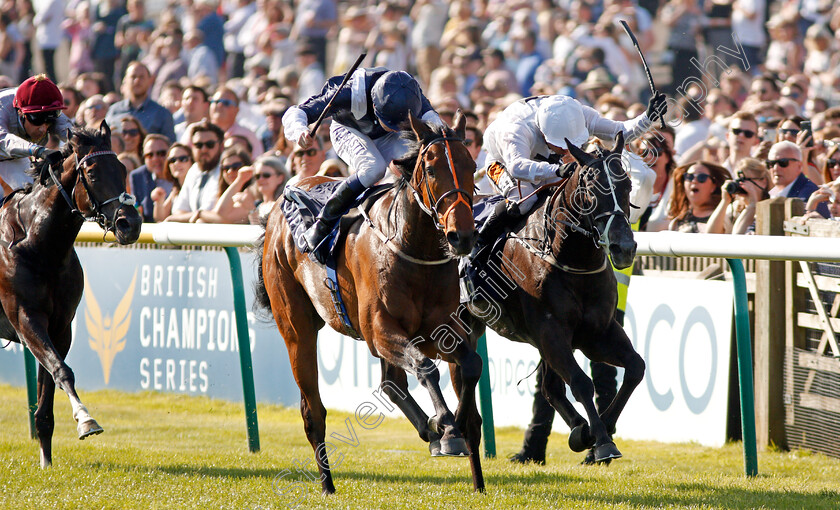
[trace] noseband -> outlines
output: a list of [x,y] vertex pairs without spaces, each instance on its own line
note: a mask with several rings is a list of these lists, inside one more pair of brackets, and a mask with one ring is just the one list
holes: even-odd
[[[449,145],[449,141],[464,142],[461,138],[442,136],[432,140],[422,148],[418,155],[415,168],[415,174],[419,166],[423,168],[423,175],[422,179],[425,183],[427,193],[432,203],[427,204],[419,192],[413,185],[409,185],[421,209],[432,218],[438,230],[444,230],[448,215],[460,204],[466,206],[472,216],[472,193],[460,188]],[[448,166],[456,187],[444,193],[436,199],[431,189],[429,179],[429,173],[423,164],[425,153],[433,146],[440,143],[444,143]],[[444,199],[453,194],[458,195],[454,203],[441,215],[437,210]]]
[[76,206],[75,193],[76,185],[73,186],[73,198],[67,193],[53,169],[48,164],[48,169],[50,176],[73,213],[77,214],[87,221],[95,221],[106,232],[115,230],[116,217],[119,207],[114,211],[114,217],[110,219],[110,226],[108,226],[109,220],[102,212],[102,208],[112,202],[118,201],[121,205],[134,206],[136,202],[134,196],[126,192],[99,203],[91,192],[90,186],[83,170],[83,164],[94,158],[104,156],[118,156],[114,151],[94,151],[78,160],[78,155],[73,152],[76,159],[75,170],[77,174],[77,180],[81,182],[93,207],[92,214],[88,217]]

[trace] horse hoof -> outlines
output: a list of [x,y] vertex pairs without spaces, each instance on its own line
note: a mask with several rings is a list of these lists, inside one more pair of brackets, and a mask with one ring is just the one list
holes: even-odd
[[441,447],[440,440],[434,440],[429,443],[429,450],[432,457],[438,457],[443,456],[441,453]]
[[583,424],[573,428],[570,434],[568,442],[570,449],[576,452],[582,452],[593,446],[595,442],[595,438],[591,435],[588,424]]
[[621,458],[622,455],[616,446],[614,442],[608,442],[595,448],[594,456],[597,463],[609,463],[613,459]]
[[79,439],[83,440],[89,436],[96,435],[101,433],[105,430],[94,420],[90,419],[78,425],[78,429]]
[[465,457],[469,457],[469,451],[467,447],[467,444],[464,438],[445,438],[440,440],[440,456]]

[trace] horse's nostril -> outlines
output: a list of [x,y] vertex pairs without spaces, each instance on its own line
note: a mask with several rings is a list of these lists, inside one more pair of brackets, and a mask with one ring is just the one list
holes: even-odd
[[120,231],[128,230],[131,226],[131,222],[126,219],[127,218],[122,217],[118,218],[115,222],[115,228]]
[[458,245],[460,241],[460,235],[456,232],[450,232],[446,234],[446,236],[447,240],[450,245],[454,246],[458,246]]

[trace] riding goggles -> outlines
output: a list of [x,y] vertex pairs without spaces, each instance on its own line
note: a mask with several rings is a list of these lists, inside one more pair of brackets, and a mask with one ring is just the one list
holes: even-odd
[[46,112],[26,113],[25,112],[24,116],[27,121],[31,124],[35,126],[39,126],[48,123],[53,123],[57,120],[59,113],[58,111],[50,111]]

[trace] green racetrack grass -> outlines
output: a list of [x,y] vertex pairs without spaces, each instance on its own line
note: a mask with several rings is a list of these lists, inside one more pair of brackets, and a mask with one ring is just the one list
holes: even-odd
[[[612,508],[780,508],[840,508],[840,460],[806,452],[759,452],[759,476],[746,479],[741,443],[714,449],[697,445],[616,440],[624,456],[607,467],[578,465],[583,455],[569,451],[564,434],[551,435],[546,467],[512,465],[506,457],[519,449],[523,430],[512,428],[496,429],[498,458],[483,461],[487,493],[473,493],[466,459],[432,458],[406,419],[389,419],[371,431],[361,428],[349,413],[329,412],[327,431],[348,435],[344,419],[352,419],[360,445],[335,444],[343,459],[333,472],[337,493],[327,498],[320,495],[320,485],[297,471],[296,462],[314,473],[313,453],[305,439],[299,410],[261,404],[258,409],[262,452],[253,455],[247,451],[243,405],[202,398],[156,393],[129,394],[114,391],[82,392],[81,397],[106,432],[79,442],[66,395],[56,393],[56,422],[52,469],[39,469],[37,442],[29,439],[24,389],[0,384],[0,509],[188,508],[192,509],[347,508],[357,509]],[[285,477],[277,476],[285,469],[294,473]]]

